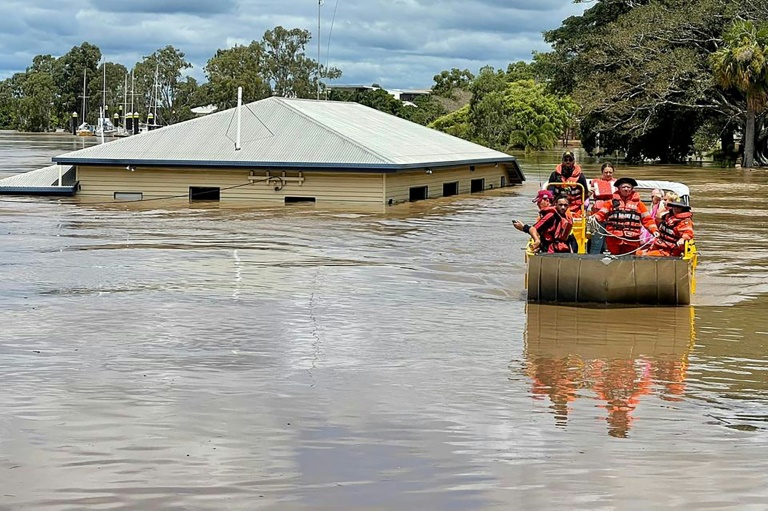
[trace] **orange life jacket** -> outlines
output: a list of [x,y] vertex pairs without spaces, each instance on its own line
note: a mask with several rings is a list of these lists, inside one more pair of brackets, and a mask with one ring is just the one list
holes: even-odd
[[641,200],[639,193],[635,192],[624,202],[618,192],[613,194],[611,201],[611,209],[606,218],[606,228],[608,232],[615,236],[630,239],[635,239],[639,240],[642,227],[642,216],[639,207]]
[[[569,200],[569,206],[568,210],[574,213],[579,212],[585,199],[586,190],[583,190],[581,186],[567,186],[562,188]],[[578,183],[580,177],[582,172],[579,165],[575,164],[571,176],[567,178],[562,174],[562,164],[558,164],[555,171],[562,183]]]
[[601,208],[605,201],[612,198],[614,191],[614,185],[615,179],[608,181],[601,179],[596,179],[591,182],[594,193],[594,200],[592,204],[592,211],[595,212]]
[[692,216],[690,211],[683,212],[675,216],[669,211],[662,216],[659,226],[659,237],[655,243],[655,248],[669,251],[672,256],[682,255],[683,247],[678,246],[677,243],[683,236],[684,232],[690,232],[692,240],[693,231]]

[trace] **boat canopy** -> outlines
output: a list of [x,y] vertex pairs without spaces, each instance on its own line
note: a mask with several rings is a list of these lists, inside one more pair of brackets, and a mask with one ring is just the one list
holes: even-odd
[[[636,180],[638,185],[635,189],[648,190],[659,189],[663,191],[671,191],[678,195],[682,203],[690,204],[690,191],[688,186],[678,182],[658,180]],[[589,186],[591,187],[592,179],[588,179]],[[546,189],[546,184],[542,187]]]

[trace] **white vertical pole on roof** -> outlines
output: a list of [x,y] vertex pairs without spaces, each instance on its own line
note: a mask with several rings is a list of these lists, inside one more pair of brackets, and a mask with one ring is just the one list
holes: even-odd
[[241,149],[241,117],[242,95],[242,87],[240,86],[237,93],[237,131],[235,149],[237,151]]
[[57,165],[58,169],[58,186],[63,186],[62,183],[62,166],[59,164]]

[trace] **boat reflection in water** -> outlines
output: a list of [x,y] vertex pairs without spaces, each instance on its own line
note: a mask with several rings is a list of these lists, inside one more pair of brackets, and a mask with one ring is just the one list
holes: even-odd
[[632,414],[644,395],[656,394],[659,398],[669,401],[681,400],[684,392],[688,357],[695,341],[694,307],[662,308],[576,308],[528,303],[527,308],[527,324],[525,340],[526,373],[532,379],[532,393],[535,399],[549,399],[558,426],[565,426],[577,398],[595,399],[605,411],[609,435],[626,438],[633,419]]

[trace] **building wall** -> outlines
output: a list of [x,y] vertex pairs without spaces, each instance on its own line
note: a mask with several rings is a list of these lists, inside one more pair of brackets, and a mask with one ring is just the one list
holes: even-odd
[[520,182],[514,177],[512,181],[504,165],[475,166],[472,172],[469,165],[456,168],[433,169],[431,174],[427,174],[426,168],[415,171],[386,175],[386,198],[393,203],[408,201],[410,196],[410,187],[428,186],[428,198],[443,197],[443,183],[458,182],[459,194],[470,194],[472,179],[485,179],[484,190],[499,188],[503,177],[506,186]]
[[79,196],[111,200],[116,192],[129,193],[141,193],[143,199],[172,198],[187,198],[191,187],[209,187],[220,188],[220,202],[252,202],[282,204],[287,198],[313,197],[317,203],[328,202],[379,205],[409,201],[411,187],[428,186],[428,198],[443,197],[443,183],[458,182],[458,194],[470,194],[472,180],[485,179],[483,190],[500,188],[503,178],[506,186],[520,182],[515,175],[512,180],[504,165],[475,166],[472,172],[469,166],[442,169],[436,168],[429,174],[423,169],[393,174],[306,171],[301,173],[304,179],[303,183],[297,182],[299,171],[286,171],[284,180],[277,179],[283,171],[271,171],[272,180],[266,181],[266,171],[242,169],[148,168],[138,165],[133,172],[125,167],[77,166],[77,179],[80,185]]
[[[190,187],[219,187],[221,202],[264,202],[283,203],[286,197],[314,197],[318,203],[325,201],[334,202],[347,202],[383,205],[383,175],[368,173],[331,173],[303,172],[304,182],[300,184],[294,180],[300,175],[298,171],[286,172],[286,180],[273,179],[265,183],[265,170],[254,170],[253,184],[249,184],[249,170],[241,169],[228,170],[143,168],[138,165],[134,172],[122,167],[104,167],[78,166],[77,177],[80,184],[79,196],[112,199],[115,192],[141,192],[144,199],[168,197],[188,196]],[[280,176],[282,172],[272,171],[271,176]]]

